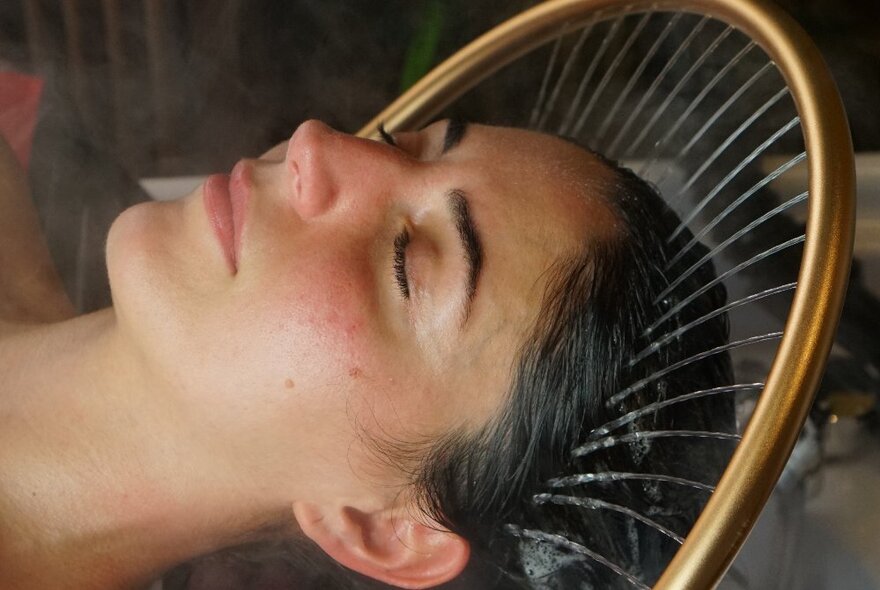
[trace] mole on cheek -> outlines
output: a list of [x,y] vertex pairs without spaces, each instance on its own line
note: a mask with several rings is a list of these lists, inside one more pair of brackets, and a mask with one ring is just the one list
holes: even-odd
[[354,379],[358,379],[359,378],[363,375],[363,370],[359,367],[356,366],[349,369],[348,375]]
[[285,379],[284,384],[285,388],[289,389],[293,389],[294,387],[294,382],[292,379],[289,378]]

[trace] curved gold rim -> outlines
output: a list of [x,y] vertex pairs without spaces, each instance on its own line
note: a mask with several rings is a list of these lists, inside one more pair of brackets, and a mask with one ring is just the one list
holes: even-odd
[[465,47],[435,69],[365,126],[358,135],[373,137],[381,121],[391,131],[422,125],[470,88],[525,53],[555,37],[563,26],[574,29],[597,17],[644,11],[683,11],[709,15],[737,27],[751,37],[776,64],[788,84],[802,123],[810,178],[810,198],[803,257],[792,307],[764,389],[741,441],[707,505],[686,540],[654,588],[661,589],[702,589],[714,587],[735,557],[771,493],[793,447],[823,373],[843,303],[852,252],[855,203],[855,174],[850,133],[839,95],[822,56],[797,23],[782,10],[758,0],[549,0],[507,21]]

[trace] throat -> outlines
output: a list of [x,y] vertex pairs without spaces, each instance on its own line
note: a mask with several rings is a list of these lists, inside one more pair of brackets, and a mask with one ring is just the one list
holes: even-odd
[[8,328],[0,333],[0,373],[5,377],[0,399],[0,588],[38,589],[68,587],[82,589],[130,588],[145,585],[176,564],[236,542],[283,513],[283,507],[272,505],[254,491],[260,482],[241,481],[240,472],[218,457],[215,440],[195,432],[193,424],[177,412],[171,393],[150,380],[137,358],[117,337],[112,309],[58,324]]
[[113,354],[112,309],[56,324],[6,324],[0,327],[0,372],[5,376],[0,400],[0,588],[69,587],[77,571],[90,572],[78,587],[115,588],[114,579],[131,583],[137,576],[126,567],[127,544],[146,540],[136,531],[148,529],[154,522],[160,499],[152,494],[149,482],[163,477],[145,452],[145,441],[159,433],[147,425],[156,422],[142,411],[138,391],[125,387],[126,367],[118,346]]

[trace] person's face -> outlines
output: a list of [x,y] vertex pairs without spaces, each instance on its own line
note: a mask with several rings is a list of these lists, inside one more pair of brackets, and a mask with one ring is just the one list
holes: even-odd
[[[211,203],[222,202],[228,177],[214,177],[193,194],[177,202],[143,204],[127,211],[115,222],[108,240],[108,264],[117,317],[156,382],[175,392],[182,412],[195,415],[235,461],[259,453],[261,469],[292,481],[308,476],[311,484],[297,494],[354,494],[373,471],[361,435],[387,441],[426,442],[454,428],[474,428],[486,422],[502,405],[517,351],[536,318],[552,266],[614,231],[615,220],[600,196],[611,172],[588,153],[559,139],[519,130],[470,125],[459,138],[455,127],[442,120],[418,132],[395,134],[396,146],[339,133],[316,121],[302,124],[288,141],[255,160],[241,160],[232,176],[232,193],[243,200],[231,225]],[[214,226],[219,223],[239,246],[232,264]]]

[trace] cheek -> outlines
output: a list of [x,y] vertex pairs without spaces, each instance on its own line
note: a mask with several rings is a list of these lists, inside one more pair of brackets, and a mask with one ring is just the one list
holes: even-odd
[[291,262],[282,273],[277,273],[263,292],[276,294],[265,298],[262,304],[277,336],[285,340],[283,348],[291,352],[289,359],[294,365],[297,373],[312,373],[318,368],[325,377],[357,379],[363,377],[381,347],[374,282],[366,260],[348,259],[324,253],[305,257]]

